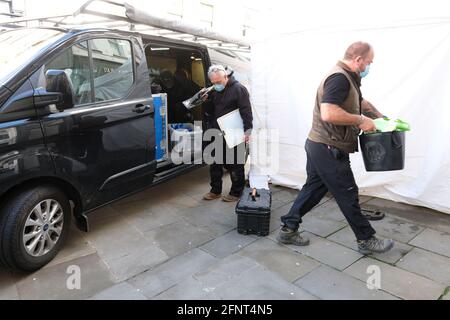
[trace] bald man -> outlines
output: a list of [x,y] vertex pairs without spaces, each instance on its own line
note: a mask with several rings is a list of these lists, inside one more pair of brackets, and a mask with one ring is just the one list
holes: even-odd
[[378,239],[375,235],[375,231],[361,211],[359,203],[358,190],[350,165],[349,154],[358,151],[358,135],[361,129],[366,132],[375,130],[373,119],[383,116],[372,104],[363,98],[360,88],[361,84],[361,79],[367,75],[374,58],[373,48],[366,42],[355,42],[349,46],[343,57],[328,73],[323,79],[318,89],[313,114],[313,124],[305,145],[307,156],[307,180],[297,197],[289,212],[281,217],[282,227],[277,238],[280,243],[304,246],[309,244],[309,239],[299,234],[298,229],[304,215],[320,202],[327,192],[331,192],[355,235],[359,251],[364,254],[385,252],[391,249],[395,243],[390,239]]

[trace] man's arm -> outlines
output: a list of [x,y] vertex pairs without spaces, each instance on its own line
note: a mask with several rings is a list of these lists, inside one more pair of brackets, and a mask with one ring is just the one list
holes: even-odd
[[366,116],[372,119],[382,118],[385,116],[380,112],[368,101],[363,99],[361,103],[362,113]]
[[253,127],[253,118],[250,100],[249,94],[247,90],[244,86],[242,86],[239,92],[238,101],[239,111],[242,118],[246,135],[250,135]]
[[375,126],[373,121],[369,118],[362,115],[357,115],[348,113],[339,106],[334,104],[326,103],[322,103],[320,107],[321,115],[321,119],[326,122],[337,125],[351,125],[359,127],[362,131],[375,131]]

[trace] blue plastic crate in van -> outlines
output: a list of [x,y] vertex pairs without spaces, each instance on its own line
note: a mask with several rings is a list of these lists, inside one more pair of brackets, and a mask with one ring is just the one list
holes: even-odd
[[183,130],[193,131],[193,125],[189,123],[174,123],[170,124],[170,127],[175,130]]
[[155,112],[154,120],[155,126],[155,131],[156,157],[157,161],[161,161],[168,158],[168,153],[167,120],[167,94],[163,93],[152,95],[153,99],[153,103]]

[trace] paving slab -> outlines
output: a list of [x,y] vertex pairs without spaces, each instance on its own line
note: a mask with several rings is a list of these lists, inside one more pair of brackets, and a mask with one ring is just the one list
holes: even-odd
[[96,253],[96,249],[89,244],[85,237],[85,233],[73,227],[70,231],[66,242],[63,247],[54,259],[48,264],[43,268],[47,268],[61,263],[69,261],[92,254]]
[[222,260],[211,266],[206,270],[197,274],[178,284],[159,295],[155,299],[210,299],[261,300],[294,299],[298,300],[309,299],[317,299],[315,297],[304,290],[288,282],[269,270],[245,257],[233,255]]
[[247,235],[239,234],[236,230],[232,230],[224,235],[217,238],[207,243],[200,247],[201,249],[218,258],[223,258],[236,252],[242,249],[258,239],[258,237],[254,235]]
[[5,269],[2,267],[0,267],[0,300],[18,300],[19,298],[19,294],[16,285],[16,279],[10,271]]
[[122,282],[104,290],[92,296],[89,300],[148,300],[142,293],[140,293],[140,289],[135,288],[126,282]]
[[[282,192],[283,193],[279,195],[277,194],[275,198],[279,198],[289,202],[294,201],[300,191],[299,189],[291,188],[277,185],[273,184],[268,184],[273,196],[276,193]],[[321,203],[325,202],[333,197],[329,194],[328,194],[324,196],[324,198],[319,202]],[[274,199],[274,197],[271,198]]]
[[180,282],[195,273],[206,268],[212,264],[218,261],[218,259],[199,249],[193,249],[162,264],[127,281],[129,283],[134,287],[140,290],[142,294],[149,298],[151,298],[159,294]]
[[[17,288],[21,299],[42,300],[60,300],[85,299],[114,285],[114,279],[109,270],[97,254],[93,254],[70,261],[59,264],[49,268],[44,268],[32,274],[24,276],[17,276]],[[76,269],[80,271],[80,289],[77,290],[75,276],[77,273]],[[70,285],[68,289],[68,282]]]
[[272,192],[273,193],[274,193],[278,192],[287,188],[287,187],[282,186],[275,184],[269,183],[269,187]]
[[291,208],[291,204],[290,203],[288,204],[284,204],[276,209],[272,209],[270,217],[269,231],[271,232],[280,228],[281,222],[280,217],[288,213],[289,209]]
[[314,216],[322,219],[326,219],[339,222],[343,222],[346,221],[345,217],[341,211],[338,205],[334,199],[329,199],[329,200],[325,202],[320,204],[311,210],[311,212],[307,213],[306,217],[310,215],[314,215]]
[[446,288],[446,291],[445,289],[441,297],[439,298],[442,300],[446,301],[450,301],[450,286]]
[[115,206],[134,202],[140,202],[145,201],[154,205],[164,203],[168,203],[180,205],[182,207],[188,207],[186,208],[194,207],[199,205],[199,201],[188,195],[182,192],[182,186],[180,180],[177,179],[177,184],[174,183],[174,181],[169,181],[158,185],[154,187],[148,188],[143,191],[133,195],[125,198],[116,203]]
[[296,198],[298,194],[299,190],[284,188],[286,189],[281,190],[278,192],[272,194],[272,200],[275,201],[275,200],[278,201],[285,203],[285,204],[293,202]]
[[186,279],[174,285],[151,299],[154,300],[220,300],[220,296],[213,290],[216,288],[210,288],[205,286],[200,282],[191,276],[188,276]]
[[450,258],[450,233],[443,232],[430,229],[427,228],[420,234],[408,243],[414,246],[422,248],[445,256]]
[[368,202],[369,201],[374,199],[374,197],[373,196],[359,195],[359,201],[360,205],[362,205]]
[[[310,238],[310,244],[306,246],[284,245],[295,251],[312,258],[322,263],[337,269],[339,270],[343,270],[364,256],[353,250],[339,244],[317,236],[308,232],[303,232],[302,235]],[[269,235],[269,238],[276,241],[277,230]]]
[[326,266],[322,265],[303,277],[296,281],[295,284],[322,299],[331,300],[398,300],[398,298],[380,290],[373,289],[369,289],[366,283],[356,279],[349,275]]
[[253,243],[242,250],[238,254],[249,258],[257,262],[273,272],[277,274],[287,281],[292,282],[310,272],[321,264],[314,260],[296,252],[267,238],[262,238]]
[[373,209],[378,209],[389,214],[389,215],[404,219],[414,224],[444,232],[450,233],[450,222],[449,215],[427,208],[418,206],[414,206],[398,202],[396,202],[378,198],[374,198],[363,205],[364,208]]
[[367,281],[369,277],[373,275],[367,272],[370,266],[379,266],[381,279],[380,277],[381,290],[403,299],[414,300],[434,300],[438,299],[446,287],[441,284],[421,276],[370,258],[365,257],[347,268],[344,272],[362,281]]
[[218,289],[216,290],[219,286],[229,281],[246,270],[256,267],[258,264],[250,259],[236,255],[232,255],[223,259],[201,271],[174,285],[152,299],[168,299],[172,300],[185,299],[218,299],[220,298]]
[[[272,209],[271,215],[270,218],[270,226],[269,231],[272,232],[279,229],[282,223],[281,220],[281,216],[286,215],[289,211],[291,209],[292,203],[287,203],[289,204],[285,204],[280,207],[276,209]],[[316,213],[312,213],[314,212],[312,211],[306,215],[312,215],[316,216]],[[303,225],[302,223],[299,227],[303,230],[304,230]]]
[[415,237],[424,230],[424,228],[415,224],[409,222],[403,219],[401,219],[387,215],[381,220],[377,221],[370,221],[372,226],[376,231],[377,235],[381,237],[389,238],[405,243],[407,243]]
[[302,220],[303,220],[302,225],[301,223],[302,228],[316,235],[323,237],[327,237],[332,234],[335,233],[343,228],[347,225],[346,223],[318,217],[312,213],[311,213],[304,216]]
[[87,214],[87,216],[89,220],[89,227],[94,226],[99,224],[105,220],[115,219],[120,216],[118,211],[117,211],[110,205],[106,205]]
[[182,220],[188,223],[204,230],[217,237],[225,234],[237,227],[237,217],[234,208],[226,207],[222,209],[218,209],[217,206],[224,206],[216,204],[213,209],[214,203],[208,203],[201,206],[184,210],[182,216]]
[[205,228],[192,225],[186,222],[177,222],[144,233],[145,237],[153,244],[157,245],[162,251],[166,253],[168,257],[173,257],[186,252],[204,244],[214,239],[215,235]]
[[[394,264],[398,261],[410,251],[411,251],[413,247],[407,244],[395,240],[395,245],[390,251],[383,253],[377,253],[371,254],[371,257],[382,261],[390,264]],[[358,250],[355,236],[353,232],[350,227],[347,227],[330,236],[327,239],[343,245],[356,251]]]
[[441,283],[445,285],[450,286],[450,258],[443,256],[418,248],[415,248],[410,252],[397,263],[396,266],[406,270],[426,277],[430,279]]
[[[333,196],[325,201],[321,201],[321,203],[312,210],[307,215],[313,214],[315,216],[319,218],[331,220],[341,222],[346,222],[346,218],[341,211]],[[361,206],[365,203],[374,198],[367,196],[359,196],[359,202]]]
[[147,247],[131,248],[127,255],[116,258],[107,258],[103,259],[110,269],[116,282],[120,282],[129,279],[158,265],[169,259],[169,256],[156,245],[152,244],[147,244]]
[[225,258],[221,259],[214,264],[205,269],[194,274],[193,277],[197,280],[201,281],[206,287],[216,288],[220,285],[231,280],[232,279],[239,276],[242,273],[246,271],[259,265],[256,261],[246,257],[236,254],[234,254]]
[[[286,203],[277,199],[272,199],[271,208],[272,211],[277,209],[285,205],[286,205]],[[292,201],[291,203],[288,204],[291,205],[292,205]]]
[[97,253],[104,259],[110,260],[120,258],[129,255],[132,250],[143,250],[153,244],[149,240],[145,238],[143,233],[137,228],[128,222],[123,217],[118,216],[113,218],[100,221],[97,221],[91,225],[91,230],[84,235],[90,246],[96,249]]
[[256,267],[245,271],[241,275],[222,285],[217,290],[219,295],[222,299],[253,300],[316,300],[317,297],[287,281],[275,273],[266,269],[261,266]]
[[[335,210],[336,214],[330,214],[330,211],[326,210],[322,211],[318,211],[321,206],[327,204],[329,199],[324,198],[319,206],[315,207],[311,212],[307,213],[304,218],[304,222],[309,222],[310,225],[317,218],[325,220],[316,232],[325,233],[330,229],[334,229],[335,226],[341,226],[345,225],[341,222],[345,220],[345,219],[340,211],[336,211]],[[281,222],[280,218],[288,213],[292,206],[292,203],[285,203],[277,208],[272,208],[270,224],[270,232],[280,228]],[[303,228],[303,223],[300,227]],[[310,226],[314,228],[314,225]]]
[[155,228],[170,224],[180,220],[183,208],[179,205],[171,203],[154,203],[144,200],[140,200],[135,202],[118,204],[113,206],[114,209],[122,213],[122,218],[142,232],[146,232]]
[[[71,232],[66,245],[51,263],[35,273],[27,275],[12,273],[0,268],[0,299],[249,299],[397,299],[437,299],[443,294],[449,281],[450,236],[450,216],[423,208],[410,206],[370,197],[360,196],[361,207],[380,209],[388,213],[388,217],[380,222],[372,222],[380,237],[396,238],[396,247],[387,253],[364,257],[357,252],[353,234],[334,200],[329,194],[308,214],[300,228],[311,240],[311,245],[304,247],[288,246],[277,243],[275,239],[280,225],[280,217],[288,212],[299,191],[271,185],[273,198],[270,229],[271,233],[268,237],[246,236],[237,233],[236,203],[227,203],[220,200],[204,201],[201,196],[209,190],[209,167],[203,167],[92,212],[89,216],[91,231],[85,234],[71,226]],[[371,291],[366,288],[367,267],[372,264],[380,265],[382,273],[382,290]],[[81,267],[81,290],[67,290],[67,268],[72,265]],[[225,174],[223,180],[225,194],[231,185],[229,175]],[[450,299],[449,293],[441,298]]]
[[198,208],[207,208],[210,212],[219,213],[235,213],[236,202],[226,202],[224,201],[220,198],[212,200],[203,200],[203,199],[199,201],[199,206],[195,207]]

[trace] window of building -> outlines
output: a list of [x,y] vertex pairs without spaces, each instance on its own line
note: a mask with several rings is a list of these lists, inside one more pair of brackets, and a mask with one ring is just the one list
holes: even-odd
[[168,9],[168,13],[171,15],[172,15],[177,18],[182,18],[183,16],[183,0],[170,0],[168,5],[169,5]]
[[205,1],[201,1],[203,2],[200,2],[200,8],[199,15],[201,23],[205,25],[205,26],[212,27],[213,25],[213,15],[214,9],[213,5]]

